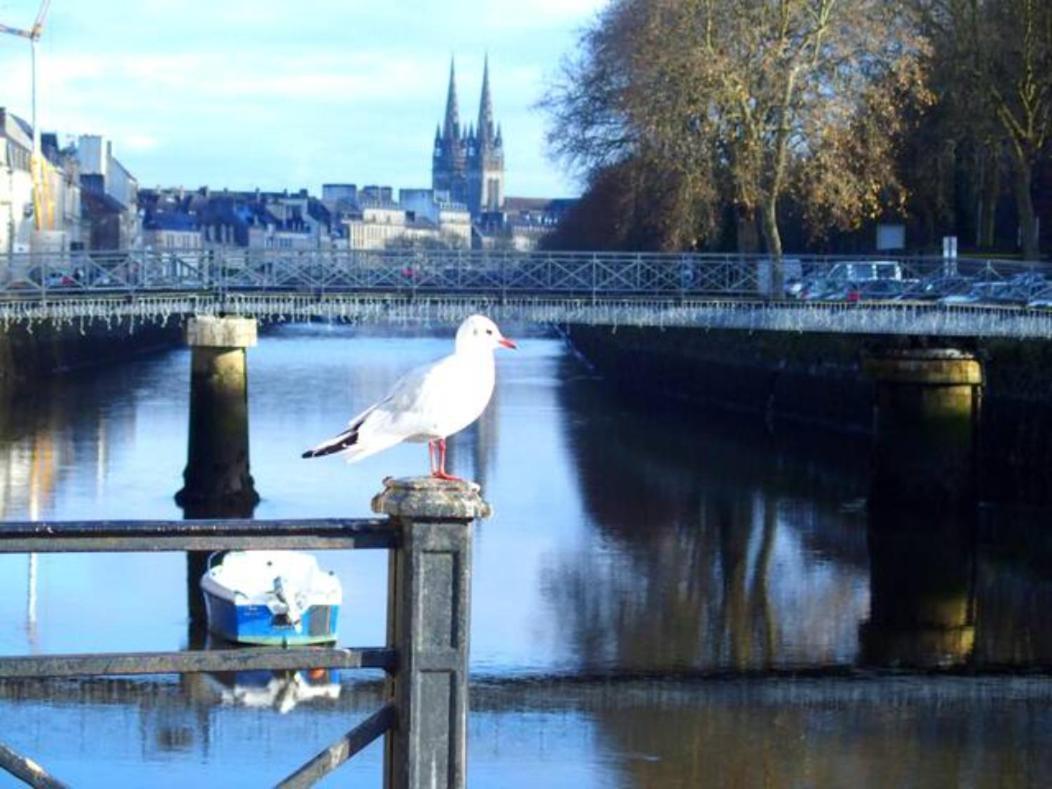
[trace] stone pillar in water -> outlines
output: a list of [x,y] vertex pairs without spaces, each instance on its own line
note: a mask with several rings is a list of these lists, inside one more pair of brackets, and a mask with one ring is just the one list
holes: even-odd
[[192,349],[189,418],[188,460],[184,473],[184,487],[176,495],[177,503],[190,510],[209,513],[205,517],[216,517],[223,514],[239,515],[255,506],[259,499],[249,469],[249,450],[246,349],[256,344],[257,334],[256,321],[248,318],[200,316],[192,318],[187,325],[187,340]]
[[939,513],[949,510],[963,511],[976,500],[976,457],[982,382],[982,365],[972,354],[952,349],[912,349],[877,352],[863,359],[863,370],[876,384],[876,417],[873,468],[869,501],[871,509],[906,508],[912,512],[921,511]]
[[[187,343],[192,348],[189,417],[188,459],[184,474],[184,486],[175,497],[187,518],[250,518],[259,499],[249,469],[249,449],[246,348],[256,345],[257,327],[254,318],[198,316],[191,319],[187,326]],[[191,645],[198,646],[203,638],[204,606],[198,582],[207,568],[208,552],[187,552],[187,597],[191,628],[190,635]]]

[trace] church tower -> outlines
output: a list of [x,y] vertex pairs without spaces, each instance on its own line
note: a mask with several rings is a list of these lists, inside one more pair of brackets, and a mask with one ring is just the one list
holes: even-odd
[[487,56],[485,62],[477,126],[467,139],[468,162],[467,167],[468,208],[473,217],[477,217],[483,212],[502,210],[504,205],[504,158],[502,134],[499,126],[495,127],[489,81]]
[[440,128],[436,128],[433,156],[432,173],[432,190],[448,192],[452,201],[462,203],[468,203],[468,142],[467,135],[461,133],[455,81],[455,67],[451,58],[449,82],[444,123]]

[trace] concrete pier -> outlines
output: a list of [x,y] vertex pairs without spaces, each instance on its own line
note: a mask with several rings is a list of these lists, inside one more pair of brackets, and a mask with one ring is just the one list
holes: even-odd
[[970,353],[951,349],[910,349],[878,352],[863,358],[863,370],[876,384],[875,436],[870,501],[870,508],[906,507],[927,512],[965,509],[976,500],[976,473],[977,445],[983,376],[980,361]]
[[[249,468],[249,446],[246,349],[257,344],[256,320],[237,317],[197,316],[187,323],[186,339],[192,350],[191,367],[188,454],[184,475],[184,486],[174,497],[188,519],[213,518],[249,518],[259,500]],[[198,581],[207,569],[208,552],[187,552],[187,604],[190,623],[189,639],[191,646],[201,646],[205,636],[204,624],[206,613]]]
[[387,736],[385,755],[385,786],[397,788],[465,787],[468,696],[468,657],[470,624],[471,552],[472,521],[490,515],[489,505],[479,497],[479,486],[469,482],[453,482],[429,478],[385,479],[385,490],[372,499],[372,511],[389,515],[402,529],[402,550],[392,551],[389,569],[388,644],[399,646],[399,671],[388,679],[387,696],[399,709],[398,728]]
[[259,500],[249,469],[249,448],[246,349],[255,345],[257,340],[256,321],[248,318],[201,316],[190,319],[187,325],[187,342],[192,349],[191,370],[188,457],[184,475],[184,487],[176,495],[177,503],[202,517],[243,516],[246,508],[251,509]]

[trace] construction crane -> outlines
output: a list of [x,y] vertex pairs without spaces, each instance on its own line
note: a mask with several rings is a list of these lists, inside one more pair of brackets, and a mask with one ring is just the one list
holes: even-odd
[[33,186],[34,221],[37,230],[54,229],[54,206],[51,198],[46,175],[47,164],[41,152],[40,132],[37,116],[36,59],[36,45],[42,34],[46,17],[51,0],[43,0],[33,25],[28,29],[22,29],[0,24],[0,33],[6,33],[28,39],[30,43],[31,53],[31,71],[32,89],[31,120],[33,136],[32,142],[31,171]]

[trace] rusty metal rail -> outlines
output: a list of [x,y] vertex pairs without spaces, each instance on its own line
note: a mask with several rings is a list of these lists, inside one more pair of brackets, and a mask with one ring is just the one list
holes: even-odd
[[[314,783],[381,736],[385,736],[385,787],[463,787],[466,773],[467,658],[471,522],[489,513],[474,484],[421,479],[389,480],[373,502],[373,509],[390,517],[379,519],[112,521],[0,523],[0,553],[55,552],[193,551],[278,548],[315,549],[389,549],[388,643],[381,647],[251,648],[177,652],[0,656],[0,679],[308,669],[382,669],[387,675],[384,706],[288,776],[280,785],[300,787]],[[0,744],[0,768],[35,786],[63,786],[33,761]],[[436,681],[446,689],[440,697],[434,694]]]
[[125,675],[210,672],[230,672],[260,670],[336,669],[374,668],[392,672],[397,666],[396,650],[384,648],[262,648],[173,652],[14,656],[0,657],[0,679]]
[[204,519],[200,520],[148,521],[72,521],[0,522],[0,553],[208,551],[246,549],[319,549],[398,548],[400,534],[387,519],[331,519],[297,520]]

